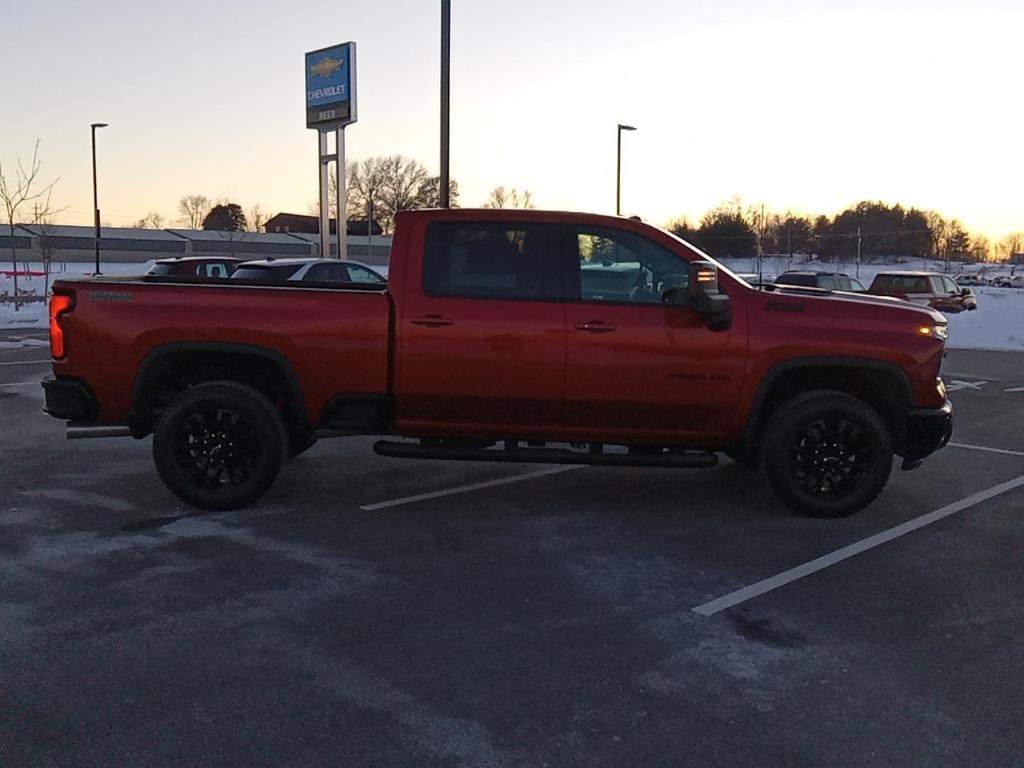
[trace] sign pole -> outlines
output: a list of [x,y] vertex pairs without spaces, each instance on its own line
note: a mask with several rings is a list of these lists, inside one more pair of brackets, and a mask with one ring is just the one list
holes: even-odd
[[329,213],[330,202],[329,197],[329,173],[328,164],[330,160],[328,153],[328,133],[324,130],[318,130],[318,137],[319,145],[318,154],[319,190],[320,238],[320,258],[330,258]]
[[337,127],[336,144],[337,224],[338,259],[347,259],[347,192],[345,174],[345,150],[344,125]]

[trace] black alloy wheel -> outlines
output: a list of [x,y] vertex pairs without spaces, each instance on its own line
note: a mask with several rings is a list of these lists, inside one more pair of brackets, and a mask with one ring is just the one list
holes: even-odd
[[288,447],[287,433],[279,412],[267,398],[252,387],[232,381],[215,381],[194,386],[174,399],[163,413],[154,430],[153,447],[154,460],[161,479],[179,499],[200,509],[225,510],[245,507],[260,497],[273,483],[284,461]]
[[790,451],[790,470],[799,487],[811,496],[844,497],[856,492],[870,470],[874,453],[865,430],[859,423],[852,421],[841,412],[833,411],[807,424],[803,433]]
[[802,394],[784,403],[772,416],[762,433],[761,461],[772,489],[792,509],[807,516],[829,518],[843,517],[856,513],[874,501],[887,482],[892,467],[893,443],[889,429],[877,412],[865,402],[845,393],[822,390]]
[[253,425],[235,410],[214,406],[207,406],[196,410],[178,424],[174,440],[174,455],[180,469],[191,477],[199,487],[215,488],[225,485],[240,485],[250,478],[259,457],[261,448]]

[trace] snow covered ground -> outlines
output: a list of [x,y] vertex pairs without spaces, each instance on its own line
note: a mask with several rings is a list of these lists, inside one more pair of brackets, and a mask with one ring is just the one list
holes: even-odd
[[[965,348],[1024,351],[1024,289],[979,287],[973,289],[978,299],[978,310],[949,316],[950,330],[949,347]],[[9,302],[0,302],[0,329],[42,328],[47,325],[46,302],[26,303],[16,310]],[[776,275],[788,269],[825,269],[856,275],[858,270],[855,264],[828,264],[792,262],[786,257],[765,258],[763,270],[766,274]],[[933,261],[910,260],[899,263],[864,263],[859,266],[860,280],[868,285],[877,272],[892,269],[921,269],[941,272],[943,264]],[[130,264],[111,264],[102,266],[104,273],[111,275],[143,274],[153,262]],[[757,272],[756,260],[732,259],[725,262],[730,269],[739,272]],[[44,281],[42,277],[19,278],[19,288],[42,294]],[[92,264],[67,264],[67,273],[54,272],[51,278],[67,275],[91,274]],[[0,274],[0,296],[13,294],[13,279]],[[1009,273],[1008,266],[970,265],[969,271],[976,272],[983,267],[994,273]],[[386,268],[374,267],[386,275]]]

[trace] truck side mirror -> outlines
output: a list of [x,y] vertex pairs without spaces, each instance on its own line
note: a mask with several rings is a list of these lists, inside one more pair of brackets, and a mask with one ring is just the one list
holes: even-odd
[[711,331],[722,331],[729,328],[732,318],[731,301],[728,295],[720,292],[718,284],[718,272],[716,264],[706,261],[697,261],[690,264],[690,305],[705,321]]

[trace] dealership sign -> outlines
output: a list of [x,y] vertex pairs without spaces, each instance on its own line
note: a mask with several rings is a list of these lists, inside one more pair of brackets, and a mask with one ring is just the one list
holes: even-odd
[[356,55],[356,45],[353,41],[306,53],[305,58],[306,113],[308,128],[332,129],[356,122],[356,79],[355,75]]

